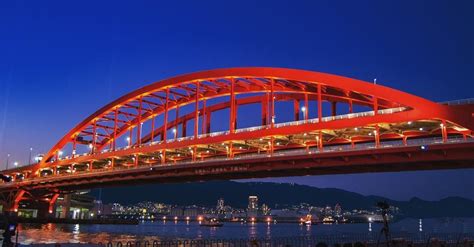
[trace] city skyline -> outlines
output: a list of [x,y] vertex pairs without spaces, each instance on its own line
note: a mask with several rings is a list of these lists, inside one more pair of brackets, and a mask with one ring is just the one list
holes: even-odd
[[[0,168],[5,164],[10,152],[9,163],[11,167],[18,161],[20,166],[34,154],[46,152],[62,134],[96,109],[125,93],[152,82],[186,72],[223,67],[239,67],[245,65],[258,65],[299,68],[335,73],[369,81],[376,79],[378,83],[438,101],[466,98],[471,96],[473,75],[472,69],[472,59],[457,54],[472,50],[472,31],[461,29],[459,24],[473,17],[458,14],[458,19],[448,19],[452,15],[443,12],[440,18],[435,20],[443,27],[438,30],[429,29],[424,35],[416,34],[416,29],[427,27],[427,16],[433,18],[444,6],[439,2],[427,8],[422,4],[414,4],[414,9],[424,9],[426,14],[423,20],[407,10],[406,18],[396,22],[388,16],[390,6],[382,4],[371,6],[363,12],[392,28],[397,28],[403,35],[412,37],[412,44],[400,44],[394,41],[389,31],[379,32],[377,36],[371,37],[360,34],[357,26],[347,26],[340,21],[331,18],[329,13],[319,17],[303,11],[297,18],[290,18],[286,25],[281,19],[267,24],[269,29],[244,31],[251,23],[230,23],[239,30],[235,34],[256,36],[252,43],[240,38],[239,44],[233,41],[234,35],[210,18],[199,19],[200,26],[188,27],[188,21],[175,22],[175,28],[188,32],[198,30],[197,36],[211,35],[215,29],[222,30],[221,37],[207,43],[201,43],[195,48],[188,43],[187,54],[179,52],[180,46],[174,45],[167,39],[157,44],[129,35],[133,28],[133,22],[123,26],[115,19],[109,22],[101,18],[98,26],[77,10],[71,10],[77,19],[58,15],[53,7],[50,13],[36,6],[24,20],[14,19],[8,39],[2,41],[5,48],[18,42],[18,48],[8,51],[0,71]],[[438,199],[451,195],[459,195],[474,199],[474,191],[467,189],[473,187],[472,170],[438,171],[393,174],[372,174],[266,179],[262,181],[282,181],[299,183],[322,187],[335,187],[348,189],[365,194],[392,195],[397,199],[415,196],[428,199]],[[276,27],[281,26],[288,30],[299,26],[307,20],[318,21],[327,18],[332,21],[332,30],[343,27],[356,43],[352,45],[345,43],[346,38],[333,31],[317,25],[312,27],[304,39],[267,44],[265,35],[277,35]],[[89,29],[78,29],[73,35],[87,34],[103,42],[92,44],[86,40],[82,43],[56,34],[56,30],[70,30],[65,26],[42,18],[46,14],[54,16],[75,28],[82,20]],[[364,17],[357,23],[373,31],[380,30],[380,25],[372,23],[372,18]],[[71,46],[79,46],[90,57],[99,49],[99,53],[92,59],[77,52],[60,53]],[[159,27],[157,32],[140,37],[152,39],[169,31],[166,27]],[[335,45],[316,34],[321,30],[335,39]],[[25,9],[19,4],[10,7],[13,13],[24,13]],[[333,12],[336,6],[328,4],[321,7]],[[50,24],[54,29],[42,30],[40,24]],[[184,41],[187,36],[177,32],[174,37]],[[449,6],[462,14],[467,8]],[[30,26],[34,21],[38,21],[39,32]],[[150,21],[145,14],[144,19],[137,18],[135,22]],[[33,54],[33,59],[21,60],[27,54]],[[277,12],[285,10],[284,6],[276,5]],[[414,50],[427,56],[423,57],[413,55]],[[416,69],[402,65],[409,61]],[[427,84],[431,88],[442,88],[442,90],[426,90]],[[435,43],[426,43],[434,38],[439,40]],[[363,54],[353,52],[361,47]],[[11,13],[5,13],[3,18],[11,17]],[[433,51],[439,52],[438,56],[431,56]],[[101,32],[111,27],[110,33]],[[391,57],[396,52],[400,59]],[[228,60],[227,55],[238,59]],[[135,12],[128,17],[138,17]],[[386,52],[386,56],[374,56]],[[265,6],[256,6],[257,11]],[[136,50],[130,47],[144,47]],[[29,32],[18,31],[26,28]],[[29,40],[37,40],[33,45]]]

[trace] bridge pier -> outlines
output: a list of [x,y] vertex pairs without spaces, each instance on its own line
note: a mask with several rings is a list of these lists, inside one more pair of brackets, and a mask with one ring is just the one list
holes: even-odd
[[15,214],[18,212],[19,204],[23,197],[26,191],[21,189],[19,190],[11,191],[2,193],[1,195],[2,199],[1,204],[2,206],[2,210],[4,213]]

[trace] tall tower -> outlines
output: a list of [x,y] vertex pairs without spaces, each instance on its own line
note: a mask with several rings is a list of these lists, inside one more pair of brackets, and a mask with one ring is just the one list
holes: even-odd
[[216,210],[218,214],[223,214],[224,212],[224,200],[223,198],[219,198],[217,202]]
[[248,203],[248,210],[258,210],[258,197],[256,196],[249,196]]

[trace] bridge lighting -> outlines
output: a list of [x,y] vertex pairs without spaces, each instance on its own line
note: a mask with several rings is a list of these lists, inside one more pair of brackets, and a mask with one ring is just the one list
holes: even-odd
[[359,131],[358,130],[357,126],[356,128],[354,128],[355,131]]
[[93,149],[93,145],[91,144],[88,145],[88,146],[91,151]]
[[59,157],[63,155],[63,151],[58,151],[58,155]]
[[172,131],[175,135],[177,131],[176,128],[173,128]]
[[441,122],[440,127],[443,128],[444,126],[443,122],[442,124]]
[[421,148],[419,149],[423,150],[427,150],[428,148],[428,146],[423,145],[419,147]]
[[421,127],[420,126],[419,131],[423,131],[423,128]]
[[367,134],[370,136],[372,136],[372,133],[370,132]]
[[17,167],[19,163],[18,162],[14,162],[14,166]]
[[305,136],[307,136],[307,133],[302,134]]
[[412,121],[410,121],[409,120],[408,125],[411,125],[412,123]]
[[304,105],[302,108],[301,106],[301,111],[304,112],[306,111],[306,107]]

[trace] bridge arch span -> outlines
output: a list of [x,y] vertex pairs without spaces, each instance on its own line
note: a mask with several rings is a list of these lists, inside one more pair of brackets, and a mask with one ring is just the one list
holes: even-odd
[[[237,131],[236,108],[240,105],[255,103],[261,103],[261,125],[266,129],[260,132],[266,137],[279,135],[278,131],[271,131],[275,126],[275,101],[295,101],[295,121],[302,119],[312,124],[295,132],[319,130],[319,139],[304,143],[317,146],[325,144],[364,142],[378,138],[402,138],[416,137],[421,135],[448,134],[472,135],[473,124],[472,117],[463,110],[440,104],[391,88],[341,76],[310,71],[292,69],[252,67],[244,68],[219,69],[193,73],[162,80],[136,90],[119,98],[103,107],[88,117],[62,137],[43,158],[39,165],[40,168],[55,166],[64,158],[73,159],[79,156],[78,150],[80,146],[89,148],[88,155],[125,148],[119,146],[118,140],[126,137],[129,142],[125,147],[139,147],[146,144],[158,142],[169,142],[173,139],[188,137],[191,144],[203,135],[210,135],[210,116],[215,110],[229,109],[229,137]],[[339,121],[325,121],[323,102],[330,102],[333,106],[331,117],[338,120],[335,105],[342,102],[349,105],[349,114],[355,114],[354,108],[358,105],[370,108],[373,113],[355,117],[347,116]],[[423,126],[428,122],[434,122],[428,132],[421,127],[417,130],[408,128],[388,129],[393,125],[410,125],[415,122],[420,122],[416,125]],[[336,133],[331,137],[331,132],[352,128],[365,129],[362,133],[352,135]],[[308,114],[310,110],[317,111],[315,122],[310,120]],[[169,131],[177,132],[179,125],[182,133],[170,138]],[[194,109],[181,115],[179,110],[189,107]],[[225,98],[223,102],[208,104],[216,98]],[[194,122],[191,130],[185,131],[188,122]],[[385,133],[375,133],[380,127],[385,129]],[[144,130],[143,124],[153,125]],[[288,134],[296,135],[288,129]],[[202,146],[203,140],[197,142]]]

